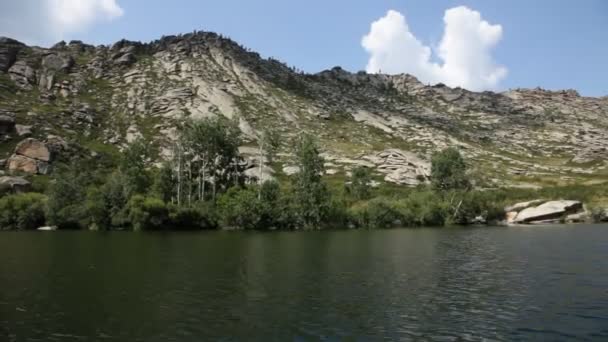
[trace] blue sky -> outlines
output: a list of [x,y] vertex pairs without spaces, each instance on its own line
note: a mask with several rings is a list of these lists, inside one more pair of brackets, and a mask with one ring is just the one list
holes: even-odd
[[[374,0],[365,1],[327,0],[287,1],[283,0],[249,1],[241,0],[204,1],[196,0],[114,0],[122,11],[110,20],[93,20],[87,25],[75,24],[60,35],[65,39],[78,39],[99,44],[108,44],[122,38],[149,41],[164,35],[189,32],[195,29],[214,31],[224,34],[267,57],[272,56],[309,72],[316,72],[339,65],[351,71],[364,70],[370,64],[370,53],[362,45],[362,37],[370,33],[370,24],[387,15],[391,9],[401,14],[411,34],[420,42],[434,50],[429,63],[442,63],[436,51],[440,46],[445,29],[443,19],[446,9],[464,6],[479,13],[484,21],[501,27],[501,35],[490,53],[494,67],[502,66],[508,71],[492,88],[499,90],[518,87],[532,87],[539,86],[550,89],[575,88],[585,95],[596,96],[608,95],[608,1],[596,0],[576,1],[482,1]],[[9,26],[3,17],[7,15],[29,17],[17,12],[25,10],[18,5],[0,4],[0,30],[0,34],[7,34],[44,45],[49,43],[50,37],[30,35],[21,38],[19,29]],[[407,59],[410,51],[403,49],[397,57]],[[396,63],[393,69],[407,68],[403,63]],[[52,3],[71,0],[44,0]]]

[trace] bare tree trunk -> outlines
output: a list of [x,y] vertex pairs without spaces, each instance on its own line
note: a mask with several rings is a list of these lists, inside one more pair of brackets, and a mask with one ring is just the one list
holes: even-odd
[[191,206],[192,200],[192,167],[191,160],[188,164],[188,179],[189,177],[188,186],[188,205]]
[[178,155],[178,165],[177,178],[178,182],[177,187],[177,202],[178,206],[181,206],[181,200],[182,180],[182,155],[180,146],[177,143],[176,148],[176,152]]
[[213,181],[212,196],[213,202],[215,202],[216,196],[217,177],[217,172],[215,162],[214,160],[214,164],[212,168]]
[[263,148],[262,143],[260,143],[259,150],[259,164],[258,183],[258,200],[261,200],[261,188],[262,182],[263,162]]

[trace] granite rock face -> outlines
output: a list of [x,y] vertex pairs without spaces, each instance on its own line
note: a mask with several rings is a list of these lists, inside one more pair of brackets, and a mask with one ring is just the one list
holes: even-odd
[[[411,75],[391,75],[350,72],[338,67],[312,74],[304,73],[275,59],[266,59],[231,40],[211,32],[194,32],[181,35],[169,35],[148,43],[123,40],[109,46],[92,46],[79,41],[61,42],[49,49],[27,46],[9,38],[0,38],[0,133],[4,142],[16,138],[12,131],[16,125],[32,128],[21,135],[44,141],[47,135],[60,135],[67,141],[80,142],[87,146],[105,146],[119,150],[138,136],[145,136],[159,152],[159,158],[169,158],[177,136],[177,130],[186,120],[217,116],[238,120],[248,147],[255,146],[262,130],[269,127],[279,132],[284,143],[277,162],[286,173],[293,173],[291,150],[293,137],[304,131],[315,136],[328,164],[327,171],[335,175],[347,175],[354,167],[369,167],[378,179],[411,187],[429,182],[432,153],[455,145],[464,155],[472,171],[482,175],[489,187],[511,186],[533,188],[537,179],[549,179],[562,184],[608,179],[608,97],[585,97],[573,90],[515,89],[503,92],[474,92],[441,84],[424,84]],[[27,155],[17,154],[8,164],[32,171],[34,162],[22,160]],[[35,160],[37,171],[53,161],[27,157]],[[15,114],[12,124],[1,117],[4,112]]]

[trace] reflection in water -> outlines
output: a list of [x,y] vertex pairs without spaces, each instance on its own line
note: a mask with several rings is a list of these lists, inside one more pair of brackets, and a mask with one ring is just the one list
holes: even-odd
[[561,227],[516,229],[437,229],[254,234],[238,233],[162,234],[59,232],[49,234],[5,232],[0,235],[0,341],[95,339],[145,341],[174,341],[228,338],[234,340],[359,339],[488,340],[540,339],[545,340],[608,340],[608,270],[605,263],[608,252],[608,230],[601,226]]

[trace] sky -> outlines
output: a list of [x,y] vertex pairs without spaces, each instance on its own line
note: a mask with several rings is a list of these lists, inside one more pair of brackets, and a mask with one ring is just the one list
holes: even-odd
[[432,84],[440,82],[473,90],[504,90],[521,87],[540,87],[553,90],[573,88],[588,96],[606,96],[608,90],[608,1],[600,0],[563,1],[559,0],[473,0],[469,1],[435,0],[318,0],[296,1],[274,0],[28,0],[0,0],[0,36],[8,36],[31,44],[49,46],[58,41],[76,39],[95,44],[109,44],[123,38],[141,41],[151,41],[162,36],[199,30],[215,31],[231,38],[266,57],[274,57],[307,72],[317,72],[337,66],[353,71],[413,74],[424,82]]

